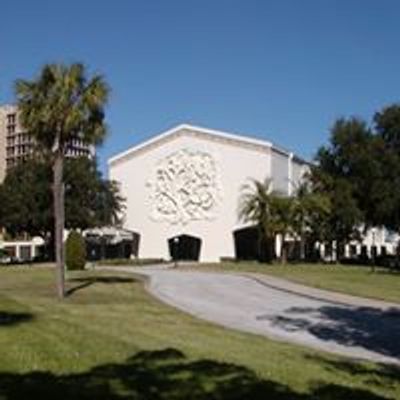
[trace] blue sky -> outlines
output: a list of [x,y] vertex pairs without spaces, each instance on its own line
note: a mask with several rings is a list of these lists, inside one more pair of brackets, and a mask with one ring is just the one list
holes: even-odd
[[157,133],[183,122],[264,138],[290,149],[307,158],[311,158],[319,146],[327,142],[330,126],[337,117],[355,115],[370,119],[373,113],[385,105],[399,101],[400,77],[400,2],[393,0],[275,0],[167,0],[63,0],[14,0],[2,2],[0,32],[0,103],[13,101],[13,81],[17,78],[32,78],[44,63],[83,61],[91,71],[103,73],[113,91],[106,111],[111,133],[98,153],[102,169],[108,157]]

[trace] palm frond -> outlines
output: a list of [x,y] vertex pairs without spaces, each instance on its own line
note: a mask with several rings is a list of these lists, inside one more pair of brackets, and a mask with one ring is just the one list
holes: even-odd
[[74,139],[79,139],[88,144],[96,144],[102,141],[107,132],[107,127],[104,121],[104,110],[109,94],[109,88],[101,75],[95,75],[89,80],[86,75],[85,66],[79,62],[70,65],[46,64],[36,79],[31,81],[19,80],[15,81],[15,87],[20,114],[21,123],[35,139],[44,150],[51,152],[57,147],[65,149],[68,142]]

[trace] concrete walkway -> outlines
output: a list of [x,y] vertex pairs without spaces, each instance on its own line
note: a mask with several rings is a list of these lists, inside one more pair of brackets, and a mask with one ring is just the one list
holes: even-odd
[[346,356],[374,361],[400,364],[400,308],[393,304],[370,300],[314,289],[258,274],[228,274],[191,271],[181,271],[158,266],[136,268],[112,267],[113,271],[135,272],[149,278],[147,288],[154,296],[171,305],[195,316],[230,328],[262,335],[279,340],[287,341]]

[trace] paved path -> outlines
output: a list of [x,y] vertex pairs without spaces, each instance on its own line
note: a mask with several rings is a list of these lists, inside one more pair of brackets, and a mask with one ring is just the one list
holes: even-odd
[[386,311],[392,309],[398,309],[400,313],[400,304],[386,301],[368,298],[369,299],[347,294],[321,289],[315,288],[284,279],[265,274],[255,273],[241,273],[240,275],[251,277],[260,283],[270,287],[311,298],[313,299],[322,300],[339,304],[355,306],[356,307],[368,307],[380,309]]
[[368,306],[362,306],[362,299],[356,298],[360,304],[351,302],[352,295],[346,304],[346,297],[340,297],[341,302],[336,302],[334,297],[321,300],[321,293],[313,291],[301,285],[302,290],[296,290],[286,281],[286,287],[279,287],[283,280],[272,280],[272,284],[265,276],[180,271],[163,267],[143,267],[141,268],[123,268],[119,270],[134,271],[150,278],[147,285],[150,292],[161,300],[173,306],[198,317],[230,328],[262,335],[283,341],[292,342],[335,353],[356,358],[400,364],[400,309],[391,307],[384,303],[365,301]]

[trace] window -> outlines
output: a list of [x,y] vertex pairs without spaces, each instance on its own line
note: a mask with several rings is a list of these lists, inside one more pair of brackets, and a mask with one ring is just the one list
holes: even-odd
[[357,249],[356,245],[350,245],[350,257],[353,258],[357,256]]
[[16,121],[16,114],[14,113],[12,113],[7,115],[7,124],[10,125],[14,125]]

